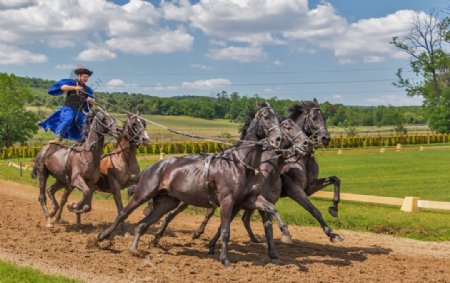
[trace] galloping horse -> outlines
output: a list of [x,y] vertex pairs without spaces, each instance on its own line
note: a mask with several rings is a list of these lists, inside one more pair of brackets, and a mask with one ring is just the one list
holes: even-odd
[[[147,145],[149,142],[149,137],[145,128],[146,124],[144,120],[139,117],[139,112],[135,115],[128,115],[128,119],[123,127],[123,132],[115,147],[115,149],[110,153],[103,155],[100,164],[100,171],[101,175],[96,185],[100,191],[113,194],[118,213],[123,210],[123,205],[120,190],[124,188],[128,187],[137,183],[139,179],[140,169],[136,156],[136,151],[139,144]],[[122,233],[126,233],[123,221],[121,224],[121,229]]]
[[[39,186],[40,190],[39,199],[47,223],[47,227],[52,227],[52,222],[60,220],[63,207],[59,206],[54,195],[55,192],[64,187],[65,191],[62,198],[67,200],[70,193],[75,187],[79,189],[83,192],[83,197],[79,202],[69,205],[69,209],[77,214],[77,220],[79,220],[79,214],[88,212],[91,208],[91,201],[93,192],[92,187],[98,180],[100,176],[100,170],[99,166],[104,143],[104,137],[106,134],[117,136],[121,131],[114,118],[109,115],[104,111],[96,109],[89,113],[87,117],[87,137],[83,143],[69,148],[61,144],[50,144],[46,146],[37,154],[32,174],[32,177],[39,178]],[[46,190],[54,206],[53,210],[49,213],[46,202]],[[56,179],[56,182],[47,189],[45,185],[50,174]]]
[[[335,176],[331,176],[326,178],[318,179],[319,167],[313,153],[311,152],[306,155],[296,156],[288,160],[282,171],[282,184],[281,197],[289,197],[298,203],[308,211],[320,224],[324,232],[333,243],[344,240],[328,226],[319,210],[311,202],[308,197],[318,191],[331,184],[334,184],[334,190],[333,205],[329,209],[330,215],[337,217],[340,189],[340,180]],[[329,142],[330,136],[326,126],[324,117],[320,110],[320,107],[316,99],[312,101],[304,101],[297,105],[290,107],[290,114],[289,118],[295,121],[298,126],[308,135],[315,146],[321,146],[325,145]],[[245,227],[252,242],[258,243],[260,242],[254,235],[251,229],[250,224],[251,216],[254,210],[246,210],[242,218]],[[209,208],[200,226],[193,234],[194,239],[199,237],[203,234],[209,220],[214,213],[215,209]],[[281,240],[286,243],[292,242],[289,234],[283,233]],[[181,211],[175,211],[168,215],[168,221]]]
[[[159,220],[163,215],[177,207],[182,202],[201,207],[211,207],[219,203],[221,210],[221,225],[222,247],[220,259],[224,265],[229,266],[230,262],[228,258],[228,243],[230,235],[230,223],[234,207],[256,208],[271,213],[277,220],[281,230],[287,230],[287,226],[282,220],[274,206],[260,195],[262,185],[264,180],[258,182],[254,180],[262,179],[258,173],[264,144],[279,148],[281,141],[281,133],[278,120],[270,105],[266,103],[259,103],[257,111],[245,136],[244,140],[215,158],[214,155],[205,156],[195,155],[162,160],[146,168],[141,174],[133,196],[128,204],[115,220],[114,224],[98,235],[98,242],[108,238],[120,222],[124,221],[137,207],[153,198],[153,210],[139,222],[135,230],[135,236],[129,251],[134,255],[139,255],[137,248],[140,237],[148,228],[152,224]],[[265,142],[260,141],[265,138]]]
[[[262,196],[271,203],[275,203],[279,198],[281,194],[281,182],[280,175],[287,159],[293,156],[304,156],[310,154],[312,149],[312,145],[305,133],[290,119],[285,119],[279,124],[284,137],[283,142],[281,147],[290,149],[284,150],[282,155],[279,151],[269,150],[263,152],[259,169],[261,172],[260,178],[264,180],[263,188],[261,192]],[[274,248],[271,215],[265,212],[260,212],[263,220],[266,238],[268,245],[268,255],[273,260],[278,260],[279,257]],[[156,247],[170,221],[182,211],[188,207],[187,203],[182,203],[174,210],[169,212],[159,230],[155,233],[155,237],[153,243]],[[213,255],[216,243],[220,235],[220,228],[209,244],[209,253]],[[232,219],[234,218],[241,208],[237,205],[233,211]],[[212,215],[216,208],[210,208],[208,212],[208,220]],[[243,128],[243,135],[250,124],[247,123]],[[281,239],[283,241],[289,241],[290,237]]]

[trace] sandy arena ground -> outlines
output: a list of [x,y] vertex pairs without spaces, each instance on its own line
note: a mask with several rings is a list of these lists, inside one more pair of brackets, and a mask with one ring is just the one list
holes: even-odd
[[[213,218],[201,239],[191,240],[191,234],[200,224],[202,217],[183,214],[176,218],[168,230],[167,236],[161,242],[161,248],[149,247],[147,243],[153,239],[154,227],[142,237],[139,248],[144,253],[141,258],[131,256],[127,251],[132,238],[117,235],[111,247],[103,249],[89,245],[99,231],[114,220],[116,213],[113,201],[94,201],[93,210],[82,218],[84,225],[79,229],[74,225],[75,217],[65,209],[62,223],[46,229],[38,199],[38,188],[7,181],[0,180],[0,198],[2,202],[0,213],[0,259],[11,261],[23,266],[30,266],[51,274],[57,274],[92,282],[157,282],[217,282],[221,281],[258,282],[365,282],[370,281],[393,282],[450,282],[450,243],[430,243],[369,233],[338,231],[345,239],[343,243],[331,244],[319,228],[289,226],[295,244],[289,245],[276,241],[277,250],[283,260],[276,265],[267,256],[265,244],[251,244],[240,221],[233,222],[231,234],[230,257],[233,268],[224,268],[218,260],[218,252],[211,256],[207,254],[207,243],[218,226],[218,218]],[[129,229],[143,216],[143,208],[138,208],[127,222]],[[251,224],[259,238],[263,239],[262,224],[256,222]],[[279,239],[280,235],[277,229],[274,238]]]

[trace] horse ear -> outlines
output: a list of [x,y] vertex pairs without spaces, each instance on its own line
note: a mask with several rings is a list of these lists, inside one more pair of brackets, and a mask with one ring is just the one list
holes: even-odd
[[316,98],[314,98],[313,101],[314,103],[318,104],[318,102]]
[[139,110],[137,110],[136,115],[139,116],[140,114]]

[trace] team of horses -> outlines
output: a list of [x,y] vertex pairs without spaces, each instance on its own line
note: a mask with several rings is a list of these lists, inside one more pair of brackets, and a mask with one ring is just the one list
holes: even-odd
[[[334,197],[329,212],[335,218],[338,214],[340,180],[335,176],[318,179],[319,167],[314,155],[314,149],[326,145],[331,139],[316,99],[295,104],[290,108],[288,117],[283,117],[275,112],[267,102],[258,103],[256,109],[249,114],[238,142],[220,153],[212,154],[194,154],[160,160],[141,171],[136,156],[137,146],[150,143],[145,122],[138,114],[129,114],[122,128],[115,119],[104,110],[96,109],[89,113],[84,131],[86,139],[81,143],[70,147],[60,144],[49,144],[40,151],[35,160],[32,176],[39,179],[39,200],[48,228],[60,221],[63,208],[74,188],[80,189],[83,195],[80,201],[68,205],[68,210],[76,214],[77,224],[81,224],[81,214],[89,212],[92,206],[92,197],[95,190],[111,193],[116,203],[118,214],[114,222],[97,236],[96,241],[100,242],[113,237],[114,230],[120,225],[122,235],[126,233],[125,220],[136,208],[152,200],[152,209],[136,225],[130,251],[132,255],[139,256],[138,244],[141,237],[149,227],[166,215],[163,223],[155,235],[153,244],[157,245],[169,223],[179,213],[190,205],[207,208],[207,215],[198,230],[193,234],[193,238],[199,238],[215,210],[220,207],[220,225],[216,234],[209,244],[209,253],[214,254],[217,241],[221,238],[220,260],[226,267],[231,265],[228,255],[228,244],[230,237],[230,224],[241,209],[245,210],[242,220],[252,242],[259,242],[250,228],[251,215],[256,209],[261,215],[270,258],[275,261],[279,259],[273,240],[272,217],[276,221],[282,233],[281,242],[292,243],[288,228],[273,205],[282,197],[289,197],[306,209],[320,224],[324,232],[332,242],[344,240],[328,226],[319,210],[309,201],[309,196],[329,185],[334,184]],[[102,154],[106,135],[118,138],[116,146],[112,153]],[[123,207],[120,191],[128,187],[132,195],[127,205]],[[55,179],[55,183],[46,188],[47,179],[51,174]],[[64,188],[61,200],[57,201],[54,193]],[[46,203],[47,195],[54,205],[50,212]]]

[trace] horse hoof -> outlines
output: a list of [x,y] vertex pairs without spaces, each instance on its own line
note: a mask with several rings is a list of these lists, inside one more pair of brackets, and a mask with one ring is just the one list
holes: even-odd
[[130,249],[129,251],[131,255],[136,257],[140,257],[140,252],[138,250],[134,249]]
[[192,234],[192,239],[198,239],[200,236],[201,235],[195,232]]
[[252,243],[259,244],[263,242],[261,241],[256,238],[252,238],[250,239]]
[[281,262],[281,261],[278,257],[276,258],[271,258],[271,262],[274,264],[280,264]]
[[291,237],[289,236],[291,235],[287,235],[283,234],[281,238],[281,242],[282,242],[286,244],[293,244],[293,241]]
[[329,207],[328,211],[330,215],[334,217],[338,217],[338,209],[336,207],[332,206],[330,207]]
[[151,208],[150,207],[146,207],[143,211],[144,216],[148,216],[146,215],[150,214]]
[[330,241],[334,243],[338,242],[342,242],[344,239],[344,238],[337,234],[333,234],[330,238]]
[[232,268],[232,266],[229,260],[228,259],[226,260],[222,260],[222,264],[227,268]]
[[49,220],[46,225],[47,228],[53,228],[54,227],[53,222],[52,224]]
[[208,253],[210,255],[214,255],[215,253],[215,249],[213,248],[209,248]]
[[128,232],[127,231],[124,235],[125,238],[127,238],[131,236],[132,235]]

